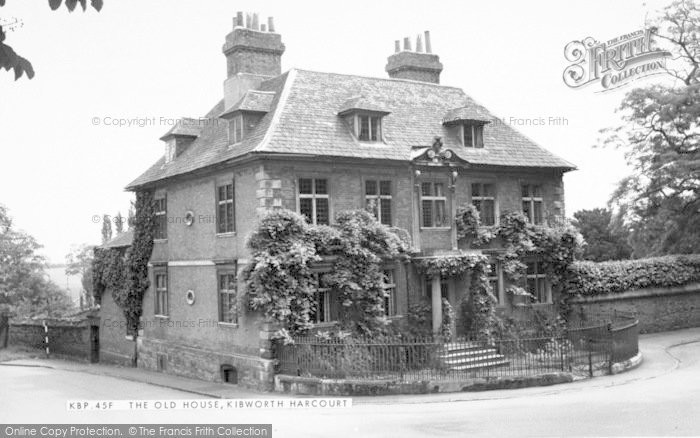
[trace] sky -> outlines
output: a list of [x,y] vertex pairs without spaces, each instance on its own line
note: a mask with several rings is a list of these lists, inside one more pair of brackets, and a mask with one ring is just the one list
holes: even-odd
[[[159,139],[179,117],[202,117],[223,95],[226,64],[221,48],[237,11],[258,12],[261,17],[273,16],[287,50],[282,59],[283,72],[291,68],[385,77],[386,58],[393,52],[395,40],[430,30],[433,50],[444,65],[440,83],[463,88],[468,95],[548,150],[575,164],[579,170],[565,174],[567,215],[581,209],[604,207],[617,181],[629,173],[621,151],[596,147],[600,129],[619,124],[619,115],[615,111],[630,86],[601,94],[589,87],[574,89],[565,86],[561,76],[568,63],[563,55],[566,44],[589,36],[602,41],[641,29],[647,16],[652,16],[669,1],[638,0],[569,2],[555,1],[377,1],[331,2],[327,1],[105,0],[103,10],[50,11],[47,1],[8,0],[0,10],[0,20],[20,20],[24,25],[8,33],[5,42],[33,63],[37,76],[16,81],[11,73],[0,71],[0,203],[7,205],[16,227],[34,236],[44,247],[41,252],[53,263],[61,263],[74,244],[100,244],[102,214],[127,213],[132,195],[123,188],[164,154],[164,145]],[[653,75],[642,82],[661,81]],[[147,124],[132,121],[150,119]]]

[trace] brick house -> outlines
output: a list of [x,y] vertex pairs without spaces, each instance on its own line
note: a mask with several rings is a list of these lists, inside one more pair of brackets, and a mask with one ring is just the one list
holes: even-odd
[[[144,299],[142,327],[138,341],[138,366],[212,380],[228,380],[265,390],[271,386],[274,365],[269,356],[268,329],[259,316],[234,303],[241,290],[237,274],[250,258],[245,241],[262,213],[280,207],[298,211],[315,224],[331,224],[336,212],[372,206],[380,222],[406,230],[423,258],[467,249],[458,240],[453,218],[457,207],[470,201],[478,207],[486,224],[495,224],[505,211],[524,211],[532,222],[541,223],[564,215],[563,173],[575,168],[500,121],[458,88],[440,85],[441,62],[432,51],[428,32],[416,42],[415,51],[407,38],[387,60],[387,79],[292,69],[282,73],[281,60],[285,47],[271,20],[260,26],[256,17],[245,23],[240,12],[223,46],[228,75],[224,83],[224,97],[201,119],[185,119],[164,135],[165,155],[126,188],[133,191],[154,190],[157,206],[158,227],[150,264],[151,287]],[[400,318],[412,303],[423,298],[439,304],[443,295],[455,305],[468,285],[452,279],[425,279],[409,264],[385,266],[388,290],[387,315]],[[552,302],[551,292],[533,260],[528,273],[530,288],[541,304]],[[331,324],[336,314],[332,291],[321,290],[316,320],[319,325]],[[501,271],[495,266],[493,280],[501,308],[508,312]]]

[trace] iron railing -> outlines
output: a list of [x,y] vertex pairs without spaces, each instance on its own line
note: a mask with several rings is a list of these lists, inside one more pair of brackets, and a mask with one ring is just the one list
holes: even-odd
[[612,363],[626,360],[637,354],[637,319],[616,318],[597,318],[594,323],[589,320],[569,325],[568,329],[555,335],[541,333],[534,336],[529,332],[527,337],[484,341],[472,336],[448,340],[440,337],[327,338],[311,337],[294,337],[294,344],[277,344],[278,373],[292,375],[352,379],[391,379],[405,381],[440,380],[458,380],[495,377],[525,377],[560,371],[570,372],[583,376],[609,372]]

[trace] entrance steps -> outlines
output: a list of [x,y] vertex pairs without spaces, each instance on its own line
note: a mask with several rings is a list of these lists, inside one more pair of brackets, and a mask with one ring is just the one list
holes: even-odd
[[483,345],[482,343],[471,341],[461,342],[446,343],[444,346],[445,352],[440,356],[443,362],[449,369],[457,371],[475,370],[509,365],[509,361],[493,347]]

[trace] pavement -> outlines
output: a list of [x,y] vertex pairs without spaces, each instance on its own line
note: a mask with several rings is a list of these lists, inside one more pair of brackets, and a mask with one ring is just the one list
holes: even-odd
[[[612,387],[655,378],[670,373],[678,367],[680,360],[669,350],[674,347],[700,341],[700,327],[669,332],[641,335],[639,342],[643,358],[642,365],[632,370],[619,374],[588,379],[553,386],[516,389],[422,395],[368,396],[353,397],[354,404],[438,403],[454,401],[493,400],[530,395],[553,394],[590,388]],[[0,362],[0,366],[33,367],[40,367],[78,373],[84,373],[142,383],[158,387],[167,388],[203,397],[218,398],[250,398],[293,397],[285,394],[256,392],[228,384],[210,382],[171,375],[142,369],[104,364],[94,364],[78,362],[55,358],[27,358]]]

